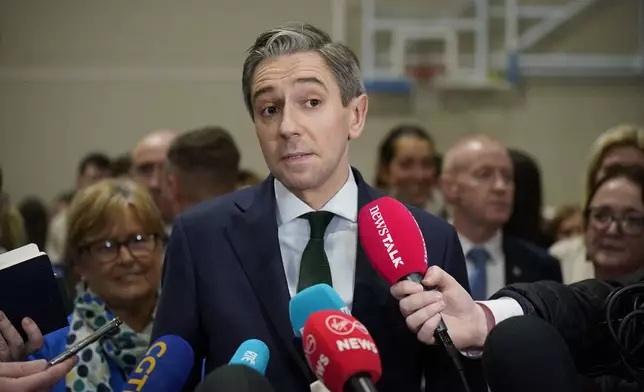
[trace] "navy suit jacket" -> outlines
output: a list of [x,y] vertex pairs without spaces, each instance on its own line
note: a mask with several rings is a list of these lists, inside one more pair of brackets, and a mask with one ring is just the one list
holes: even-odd
[[534,282],[546,280],[562,283],[562,273],[560,263],[557,259],[551,256],[543,249],[534,244],[525,241],[508,235],[504,235],[503,240],[503,250],[505,258],[505,285],[526,282]]
[[[289,294],[279,247],[273,177],[269,176],[264,182],[257,186],[237,191],[196,206],[176,219],[167,249],[165,278],[154,325],[152,340],[169,333],[180,336],[190,343],[195,352],[195,365],[206,359],[206,373],[227,363],[240,344],[247,339],[260,339],[268,345],[271,354],[266,376],[277,392],[310,391],[309,384],[315,380],[301,353],[301,343],[295,340],[289,317]],[[419,391],[422,370],[426,373],[426,389],[433,391],[455,391],[460,389],[458,376],[441,347],[423,345],[407,328],[396,301],[389,293],[389,286],[372,268],[362,249],[358,244],[352,314],[368,328],[380,351],[383,373],[377,385],[379,391]],[[429,264],[440,266],[460,282],[465,288],[469,288],[463,253],[455,230],[446,222],[419,209],[409,207],[425,237]],[[358,188],[359,208],[381,196],[365,182],[357,170],[353,169]],[[463,358],[475,390],[485,390],[479,362]],[[201,366],[196,366],[184,389],[191,392],[201,378]]]

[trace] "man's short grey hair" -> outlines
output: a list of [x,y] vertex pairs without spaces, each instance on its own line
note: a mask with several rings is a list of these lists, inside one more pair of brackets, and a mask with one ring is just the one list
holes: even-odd
[[342,44],[332,42],[331,37],[320,29],[308,24],[291,24],[270,29],[262,33],[248,50],[248,56],[243,64],[242,87],[245,104],[252,118],[253,116],[253,105],[251,93],[251,89],[255,72],[258,67],[263,61],[280,56],[285,55],[308,52],[318,53],[325,61],[339,86],[342,104],[346,107],[353,99],[365,93],[365,89],[357,57],[348,47]]

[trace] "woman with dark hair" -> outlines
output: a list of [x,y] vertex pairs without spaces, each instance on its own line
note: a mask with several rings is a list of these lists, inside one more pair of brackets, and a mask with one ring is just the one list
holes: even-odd
[[438,174],[437,167],[437,156],[433,139],[423,128],[412,125],[400,125],[391,130],[382,141],[379,147],[377,173],[375,180],[375,187],[403,202],[426,210],[433,213],[441,213],[444,207],[442,197],[436,186],[436,182]]
[[0,166],[0,253],[12,250],[22,246],[25,244],[25,240],[23,220],[19,212],[11,202],[8,194],[3,191],[3,176],[2,169]]
[[585,240],[588,257],[593,264],[596,279],[613,279],[623,277],[636,271],[644,266],[644,168],[636,165],[627,166],[619,165],[607,167],[603,177],[591,186],[583,213],[584,219]]
[[515,149],[509,149],[510,156],[513,163],[514,171],[514,181],[515,187],[513,211],[508,222],[504,225],[504,232],[509,235],[528,241],[546,249],[552,244],[552,240],[546,234],[544,230],[544,222],[542,214],[542,195],[541,172],[535,160],[525,152]]
[[40,250],[45,248],[45,247],[49,221],[49,217],[47,208],[41,200],[35,197],[30,197],[22,200],[18,206],[18,209],[23,218],[24,226],[27,242],[36,244]]

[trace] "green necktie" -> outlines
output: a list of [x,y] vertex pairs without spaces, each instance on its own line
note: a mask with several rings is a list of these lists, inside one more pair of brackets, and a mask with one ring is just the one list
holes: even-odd
[[325,283],[332,286],[332,279],[328,259],[324,249],[324,234],[328,225],[334,217],[334,213],[323,211],[316,211],[301,216],[307,219],[310,225],[310,238],[302,254],[297,291],[300,291],[316,284]]

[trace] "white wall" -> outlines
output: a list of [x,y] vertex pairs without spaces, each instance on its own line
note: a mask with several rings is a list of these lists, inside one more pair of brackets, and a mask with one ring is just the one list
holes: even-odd
[[[146,0],[133,1],[61,0],[52,3],[39,0],[0,0],[0,163],[5,173],[5,187],[16,199],[32,193],[47,198],[72,185],[78,159],[89,150],[100,149],[115,155],[128,150],[142,135],[156,128],[184,129],[214,123],[229,128],[242,148],[244,165],[266,174],[250,120],[242,104],[240,77],[245,50],[262,29],[288,21],[308,21],[328,30],[331,26],[331,2],[278,0],[269,3],[250,0],[194,0],[190,1]],[[352,146],[352,161],[369,179],[374,175],[375,147],[384,133],[400,121],[421,123],[433,133],[441,148],[445,148],[459,136],[473,131],[492,133],[508,144],[524,148],[540,159],[546,182],[546,197],[550,204],[574,200],[579,196],[579,178],[584,166],[586,153],[593,139],[606,128],[620,121],[644,122],[644,85],[639,81],[548,81],[529,81],[522,91],[508,94],[448,94],[437,108],[429,106],[430,94],[422,91],[410,107],[404,97],[372,96],[372,108],[365,136]],[[595,40],[609,39],[619,43],[619,50],[635,50],[636,0],[622,0],[584,17],[575,28],[562,31],[552,39],[564,46],[587,41],[576,36],[577,32]],[[354,6],[349,17],[350,44],[359,52],[357,30],[359,17]]]

